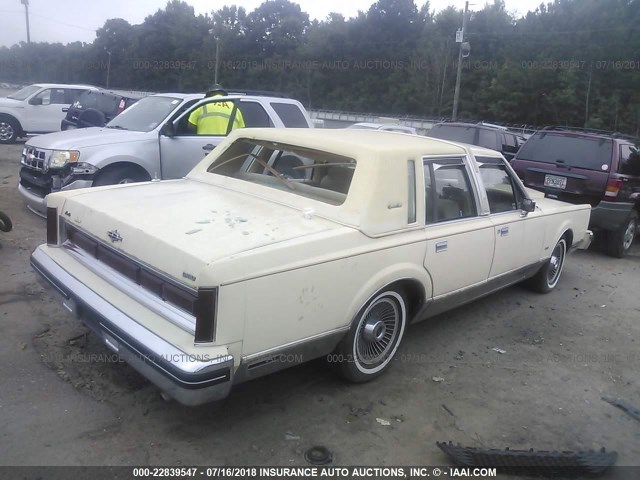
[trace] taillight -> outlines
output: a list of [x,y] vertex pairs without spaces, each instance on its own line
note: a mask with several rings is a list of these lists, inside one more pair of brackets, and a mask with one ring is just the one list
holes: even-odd
[[609,179],[607,183],[606,188],[604,195],[604,199],[615,199],[617,196],[622,186],[622,180],[618,179]]
[[58,221],[57,208],[53,207],[47,207],[47,215],[46,219],[47,231],[47,245],[58,245]]
[[214,341],[215,335],[217,288],[202,288],[198,290],[198,297],[196,301],[195,316],[196,316],[195,343],[209,343]]

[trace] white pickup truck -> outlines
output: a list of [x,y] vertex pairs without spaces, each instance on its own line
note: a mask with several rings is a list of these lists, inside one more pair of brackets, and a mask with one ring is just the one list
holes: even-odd
[[17,138],[32,134],[55,132],[60,130],[61,120],[66,116],[66,108],[76,101],[80,94],[88,90],[99,90],[95,87],[86,85],[49,84],[35,84],[26,87],[5,97],[0,99],[0,144],[14,143]]
[[308,114],[300,102],[287,98],[236,94],[203,99],[203,94],[182,94],[166,93],[145,97],[114,118],[106,126],[59,132],[30,139],[22,152],[20,177],[18,188],[29,209],[42,216],[46,213],[45,198],[49,193],[87,187],[136,182],[154,179],[173,179],[183,177],[227,136],[233,126],[232,114],[225,134],[217,135],[195,134],[188,121],[191,112],[203,106],[225,101],[243,118],[245,127],[311,128],[312,124]]

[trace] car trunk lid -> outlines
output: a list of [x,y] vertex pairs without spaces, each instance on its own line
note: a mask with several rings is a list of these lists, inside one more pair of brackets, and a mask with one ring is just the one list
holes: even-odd
[[76,227],[120,252],[192,286],[197,284],[196,280],[200,271],[211,262],[294,238],[340,227],[337,223],[317,217],[307,218],[297,209],[229,190],[184,179],[164,182],[150,182],[146,185],[105,187],[73,195],[66,199],[61,215]]

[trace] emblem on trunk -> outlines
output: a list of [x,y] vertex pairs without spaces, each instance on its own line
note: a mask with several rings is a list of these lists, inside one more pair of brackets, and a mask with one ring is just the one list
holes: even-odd
[[123,239],[121,235],[119,234],[117,230],[107,231],[108,238],[109,237],[113,243],[117,242],[121,242]]

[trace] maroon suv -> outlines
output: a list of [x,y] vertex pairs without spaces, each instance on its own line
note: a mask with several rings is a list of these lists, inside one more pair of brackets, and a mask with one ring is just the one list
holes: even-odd
[[514,157],[511,164],[526,186],[545,192],[546,196],[575,204],[588,203],[592,205],[590,228],[602,232],[610,255],[621,258],[629,251],[637,232],[640,209],[640,139],[609,132],[563,127],[548,127],[532,135]]

